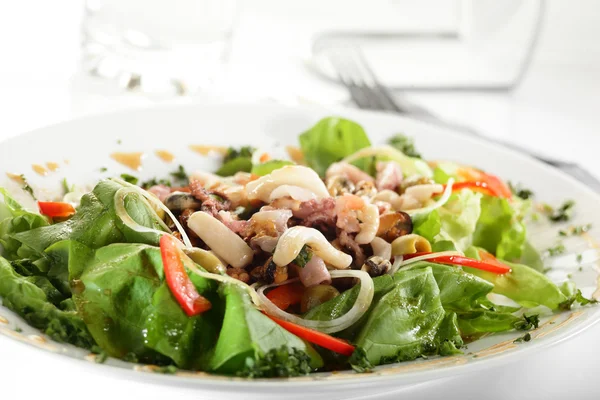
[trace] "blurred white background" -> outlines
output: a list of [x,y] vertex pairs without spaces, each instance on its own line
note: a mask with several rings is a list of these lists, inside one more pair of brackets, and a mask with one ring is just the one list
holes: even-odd
[[[305,68],[310,45],[306,20],[311,18],[311,13],[302,11],[299,1],[255,0],[241,1],[242,10],[234,37],[230,76],[217,92],[200,94],[190,98],[174,98],[170,96],[145,96],[124,92],[105,81],[90,79],[80,68],[80,28],[84,1],[68,0],[20,0],[0,2],[0,140],[38,127],[91,113],[176,101],[277,101],[290,104],[305,103],[336,104],[347,101],[347,92],[336,84],[319,79]],[[486,134],[526,146],[556,157],[574,160],[598,176],[600,172],[597,153],[600,142],[600,40],[600,2],[593,0],[548,0],[540,39],[530,68],[522,84],[512,92],[441,93],[437,92],[410,93],[408,97],[442,116],[476,128]],[[600,326],[577,338],[521,364],[475,376],[413,389],[406,394],[412,398],[436,398],[442,390],[445,396],[467,398],[600,398],[600,389],[596,383],[600,368],[596,355],[600,352]],[[47,355],[0,337],[0,398],[13,398],[6,394],[17,393],[21,397],[75,397],[98,398],[134,396],[146,399],[174,397],[178,395],[193,396],[193,391],[142,387],[118,378],[96,377],[96,371],[80,370],[69,360],[56,361]],[[359,16],[364,3],[353,2]],[[318,22],[329,27],[328,19]]]

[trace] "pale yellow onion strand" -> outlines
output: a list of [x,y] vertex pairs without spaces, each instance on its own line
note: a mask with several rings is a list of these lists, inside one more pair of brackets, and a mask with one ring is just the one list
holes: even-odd
[[445,205],[451,196],[452,194],[454,179],[450,178],[447,183],[444,191],[442,195],[439,200],[438,200],[433,204],[429,206],[418,209],[410,210],[405,210],[406,213],[412,216],[419,214],[429,213],[430,212]]
[[[137,192],[163,210],[170,217],[178,231],[179,231],[182,237],[183,242],[185,246],[190,248],[193,247],[189,238],[183,227],[178,220],[163,202],[145,190],[137,186],[123,180],[119,178],[112,178],[110,179],[125,186],[132,188]],[[161,222],[163,220],[157,216],[157,217]]]
[[457,251],[445,251],[443,252],[433,253],[419,256],[408,259],[402,262],[400,266],[403,267],[420,261],[424,261],[430,259],[438,257],[455,256],[463,256],[463,254]]
[[333,279],[337,278],[348,277],[359,278],[361,282],[358,296],[353,306],[347,313],[340,317],[329,321],[308,320],[286,312],[280,309],[268,299],[264,293],[266,286],[261,287],[257,291],[263,309],[267,314],[311,329],[315,329],[325,333],[333,333],[341,331],[347,328],[357,322],[361,318],[371,305],[374,294],[374,286],[372,278],[366,272],[358,270],[334,270],[329,272]]

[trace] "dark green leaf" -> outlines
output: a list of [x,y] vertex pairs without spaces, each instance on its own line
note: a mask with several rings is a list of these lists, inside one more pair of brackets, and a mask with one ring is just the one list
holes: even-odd
[[[332,163],[337,162],[363,148],[371,146],[371,144],[366,134],[360,125],[352,121],[337,117],[328,117],[319,121],[311,128],[299,136],[300,145],[307,165],[315,170],[320,176],[324,176],[326,170]],[[372,163],[372,159],[362,159],[353,164],[365,171],[369,171],[370,166]]]
[[135,185],[138,183],[139,179],[136,177],[132,175],[125,173],[124,173],[120,175],[121,179],[122,179],[127,182]]
[[410,157],[421,158],[421,154],[416,151],[414,144],[414,139],[402,134],[398,134],[388,140],[388,144],[389,144],[405,154]]
[[224,163],[215,173],[220,176],[231,176],[238,172],[250,172],[252,169],[252,163],[251,158],[247,157],[238,157]]
[[309,356],[304,352],[295,348],[290,348],[287,346],[281,346],[283,347],[270,349],[266,354],[261,354],[258,358],[250,357],[246,358],[244,368],[236,374],[239,376],[253,378],[289,377],[307,375],[312,371],[310,364],[311,360]]
[[218,373],[235,374],[245,368],[248,364],[248,358],[254,359],[255,362],[274,349],[280,349],[285,345],[290,353],[295,349],[306,354],[310,360],[310,366],[314,369],[322,366],[322,359],[311,346],[282,328],[254,307],[248,295],[245,290],[236,285],[226,284],[222,288],[226,303],[223,323],[217,344],[208,363],[209,369]]
[[309,246],[305,245],[304,245],[298,255],[293,262],[296,265],[302,268],[311,260],[312,256],[312,252]]

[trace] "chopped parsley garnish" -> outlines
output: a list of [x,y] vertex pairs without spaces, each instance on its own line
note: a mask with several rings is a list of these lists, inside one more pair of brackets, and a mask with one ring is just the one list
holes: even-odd
[[169,174],[177,181],[179,181],[185,184],[189,183],[188,182],[188,175],[182,165],[179,165],[177,170]]
[[539,324],[539,315],[537,314],[533,314],[529,316],[525,314],[523,314],[523,320],[519,321],[515,324],[515,328],[519,330],[528,330],[538,328]]
[[524,188],[519,184],[513,185],[509,180],[508,184],[511,191],[514,195],[524,200],[527,200],[533,197],[534,197],[534,192],[529,189]]
[[592,228],[592,224],[588,224],[584,225],[574,226],[566,230],[560,230],[559,232],[559,236],[567,237],[568,236],[580,236],[587,232]]
[[522,336],[514,340],[513,343],[517,343],[528,342],[531,340],[531,336],[530,333],[527,333]]
[[20,333],[23,331],[22,328],[21,328],[17,326],[14,328],[14,330],[15,332]]
[[415,149],[414,143],[414,139],[402,134],[398,134],[388,140],[388,144],[394,147],[406,155],[410,157],[421,158],[421,154]]
[[100,170],[100,172],[105,172],[109,169],[105,167],[101,167]]
[[566,249],[564,245],[565,244],[559,243],[553,247],[549,248],[546,250],[549,256],[554,257],[562,254],[565,253]]
[[559,208],[555,209],[550,206],[546,204],[543,207],[545,213],[550,221],[555,222],[564,222],[568,221],[571,217],[572,212],[575,205],[575,201],[571,200],[566,200]]
[[311,260],[312,256],[312,252],[310,248],[306,245],[304,245],[298,255],[293,262],[293,263],[302,268]]
[[361,348],[357,348],[351,356],[349,360],[350,365],[353,370],[358,373],[368,373],[372,372],[374,367],[371,363],[366,356],[366,352]]
[[587,299],[582,295],[581,290],[578,289],[572,296],[562,303],[558,305],[561,310],[571,310],[572,306],[577,303],[583,306],[590,304],[595,304],[599,301],[595,299]]
[[23,183],[22,189],[30,194],[34,200],[38,200],[37,199],[34,193],[33,189],[29,184],[26,178],[22,173],[19,177],[20,177]]
[[581,263],[583,259],[583,255],[581,254],[577,254],[576,259],[578,263]]
[[73,185],[69,185],[66,178],[63,178],[62,183],[62,187],[65,194],[72,192],[74,189]]
[[256,148],[249,146],[244,146],[238,149],[231,147],[228,148],[223,160],[223,163],[225,163],[239,157],[251,158],[253,154],[256,150]]
[[124,173],[120,175],[121,179],[122,179],[127,182],[135,185],[138,183],[139,179],[136,177],[129,174]]
[[295,348],[290,348],[285,345],[280,348],[275,348],[260,356],[256,359],[252,357],[247,357],[245,361],[245,365],[243,369],[237,373],[238,376],[252,378],[289,377],[307,375],[312,371],[310,364],[310,357],[304,352]]
[[167,179],[159,179],[153,178],[147,181],[143,182],[142,182],[140,186],[145,189],[149,188],[153,186],[162,185],[169,187],[173,186],[172,185],[171,181]]

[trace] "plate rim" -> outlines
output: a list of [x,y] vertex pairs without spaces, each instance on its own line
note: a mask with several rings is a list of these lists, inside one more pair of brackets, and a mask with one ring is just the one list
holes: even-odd
[[[600,321],[600,312],[588,313],[587,319],[574,328],[557,333],[547,340],[528,345],[519,350],[493,356],[482,362],[461,364],[426,370],[408,371],[387,374],[369,373],[357,373],[353,376],[335,380],[335,373],[325,376],[311,375],[302,377],[255,379],[234,378],[208,374],[193,376],[164,375],[149,371],[141,371],[130,368],[94,363],[72,355],[56,353],[6,334],[0,328],[0,334],[13,340],[74,360],[82,361],[94,368],[101,365],[103,371],[111,374],[135,376],[139,380],[152,376],[154,380],[161,383],[183,385],[187,387],[197,387],[204,384],[205,388],[239,390],[248,387],[273,389],[297,387],[308,385],[312,388],[334,387],[364,384],[371,386],[375,384],[395,381],[397,386],[459,375],[474,368],[481,370],[506,364],[526,354],[532,354],[552,346],[558,345],[592,327]],[[359,119],[361,115],[390,117],[398,120],[400,124],[408,122],[425,130],[451,135],[460,139],[476,143],[536,165],[547,174],[558,176],[576,186],[586,194],[600,201],[600,195],[584,184],[562,171],[518,151],[490,141],[483,137],[474,137],[446,127],[400,115],[394,115],[379,111],[362,110],[341,106],[307,105],[294,106],[278,104],[266,104],[254,102],[206,102],[208,103],[170,104],[162,104],[130,108],[89,114],[43,126],[24,132],[14,134],[0,141],[0,149],[11,142],[36,135],[46,130],[99,119],[116,118],[134,113],[151,114],[156,111],[171,110],[178,112],[188,112],[193,109],[214,107],[228,109],[243,108],[272,109],[282,111],[293,111],[311,115],[316,114],[335,114]],[[389,366],[403,365],[401,362]]]

